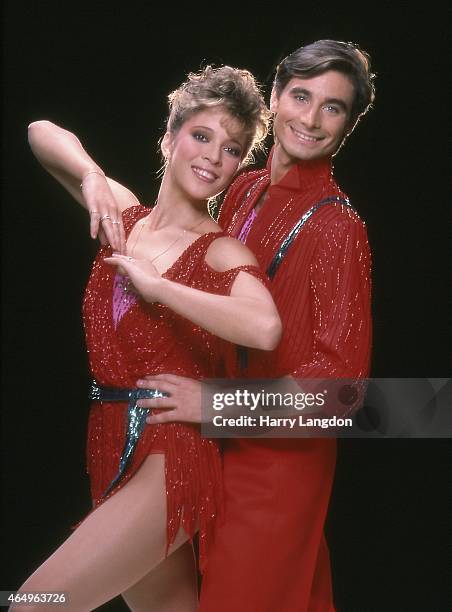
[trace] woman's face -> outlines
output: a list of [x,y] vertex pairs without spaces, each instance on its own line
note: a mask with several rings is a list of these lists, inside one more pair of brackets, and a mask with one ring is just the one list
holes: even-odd
[[188,118],[175,134],[166,133],[162,147],[168,159],[167,171],[176,187],[192,200],[204,200],[221,192],[230,184],[246,152],[246,138],[242,124],[221,107],[217,107],[200,111]]

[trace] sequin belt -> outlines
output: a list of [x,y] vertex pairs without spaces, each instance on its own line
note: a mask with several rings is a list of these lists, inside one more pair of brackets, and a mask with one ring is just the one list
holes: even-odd
[[118,472],[101,497],[107,496],[112,490],[121,481],[132,458],[141,435],[146,425],[146,418],[149,412],[149,408],[142,408],[137,406],[137,401],[141,399],[151,399],[155,398],[168,397],[167,393],[159,391],[155,389],[124,389],[101,387],[93,379],[89,393],[89,399],[96,401],[115,402],[128,402],[127,415],[126,437],[124,447],[121,454]]

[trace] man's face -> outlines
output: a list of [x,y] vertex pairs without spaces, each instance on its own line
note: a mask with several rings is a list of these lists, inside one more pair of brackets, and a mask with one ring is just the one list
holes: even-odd
[[354,97],[354,88],[347,75],[331,70],[310,79],[292,78],[278,97],[273,89],[271,100],[271,110],[275,113],[274,128],[275,139],[290,161],[295,162],[299,160],[311,160],[333,155],[340,145],[349,127],[350,115]]

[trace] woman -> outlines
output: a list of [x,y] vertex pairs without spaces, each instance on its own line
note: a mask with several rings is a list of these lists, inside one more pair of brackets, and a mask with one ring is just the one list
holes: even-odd
[[[121,593],[132,610],[195,611],[197,603],[192,551],[188,541],[199,527],[202,564],[207,553],[213,523],[221,507],[221,469],[218,447],[214,441],[202,439],[196,426],[184,424],[144,426],[146,412],[137,408],[135,395],[125,401],[124,390],[135,388],[135,380],[147,373],[169,372],[196,378],[221,377],[223,353],[234,343],[270,350],[276,346],[281,332],[279,316],[252,253],[237,241],[224,236],[207,211],[208,199],[225,189],[248,154],[266,135],[269,114],[252,76],[247,72],[226,67],[215,69],[209,67],[198,74],[190,74],[187,82],[170,95],[170,115],[161,147],[166,164],[157,204],[151,211],[139,205],[133,193],[108,178],[90,158],[73,135],[45,121],[30,125],[29,142],[40,163],[90,212],[93,237],[100,226],[105,243],[96,258],[84,299],[84,319],[91,369],[96,382],[88,432],[88,461],[94,510],[63,545],[25,582],[20,591],[66,591],[70,610],[90,610]],[[117,205],[122,212],[122,221],[114,216]]]

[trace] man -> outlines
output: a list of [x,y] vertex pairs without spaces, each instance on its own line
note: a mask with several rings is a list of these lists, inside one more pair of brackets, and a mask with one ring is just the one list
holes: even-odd
[[[368,56],[349,43],[322,40],[296,50],[279,64],[271,97],[275,142],[266,169],[240,175],[228,191],[218,220],[230,235],[241,238],[254,251],[263,269],[268,269],[282,242],[298,223],[299,230],[271,281],[272,292],[284,325],[284,336],[277,350],[267,355],[250,350],[246,375],[255,378],[359,378],[368,376],[371,335],[370,304],[370,256],[365,226],[333,179],[331,160],[373,100],[374,92]],[[202,612],[326,612],[334,611],[328,551],[323,532],[335,466],[335,439],[232,439],[225,442],[224,455],[225,520],[218,530],[203,582],[200,608]],[[200,421],[200,384],[170,375],[139,381],[139,386],[157,387],[172,394],[169,399],[142,401],[143,406],[172,409],[148,418],[150,423],[178,420]]]

